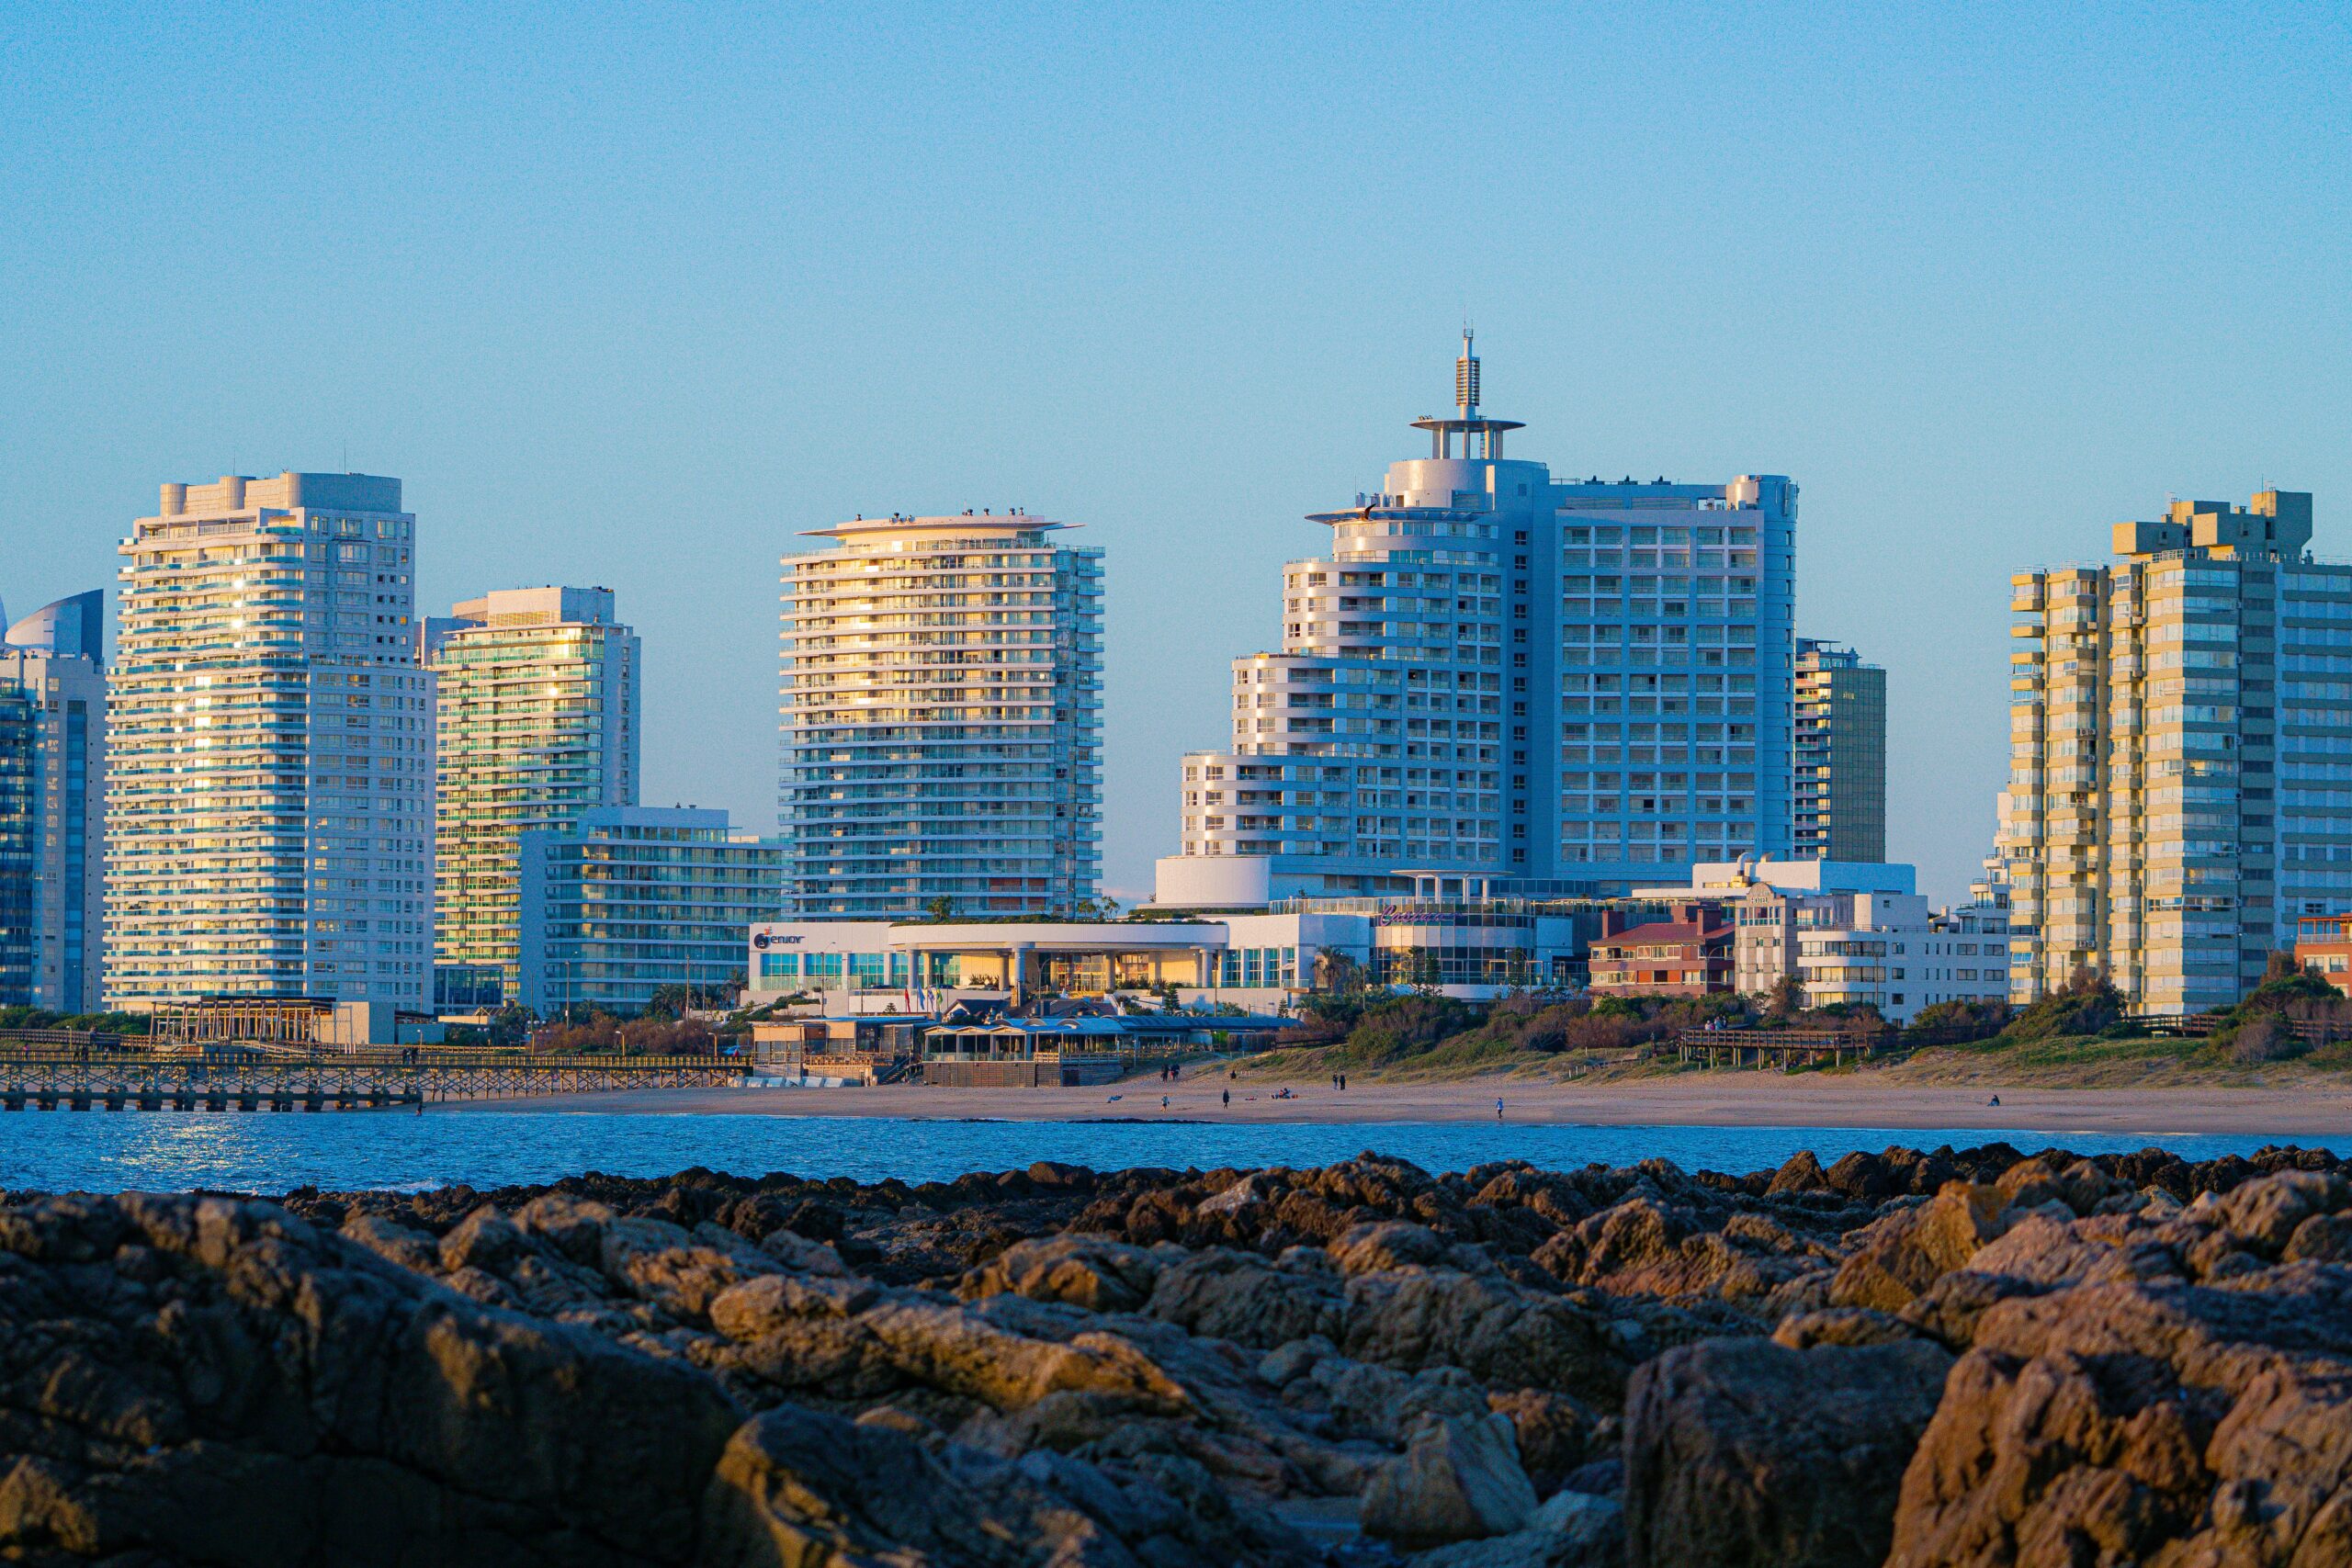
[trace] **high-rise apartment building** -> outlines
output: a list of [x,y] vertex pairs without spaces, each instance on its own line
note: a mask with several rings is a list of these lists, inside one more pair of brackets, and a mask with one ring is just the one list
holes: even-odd
[[640,1010],[666,986],[721,991],[745,980],[745,932],[755,924],[777,919],[782,899],[783,846],[730,829],[726,811],[684,807],[594,808],[563,829],[527,831],[518,842],[522,911],[519,1001],[548,1018],[580,1007],[624,1014]]
[[833,547],[783,558],[781,822],[786,849],[786,908],[794,918],[912,916],[941,897],[961,911],[1001,915],[1064,912],[1093,896],[1101,858],[1102,551],[1056,543],[1063,525],[1018,513],[864,519],[813,532]]
[[1311,520],[1331,529],[1332,553],[1285,565],[1282,648],[1236,660],[1230,746],[1182,758],[1182,854],[1159,862],[1159,903],[1237,908],[1294,894],[1386,894],[1432,885],[1453,893],[1559,880],[1594,890],[1679,878],[1696,862],[1790,852],[1795,485],[1781,476],[1744,476],[1721,484],[1556,479],[1544,464],[1503,457],[1505,434],[1521,425],[1480,412],[1479,365],[1465,333],[1453,417],[1414,421],[1430,438],[1430,456],[1393,463],[1379,489]]
[[1796,644],[1794,687],[1793,852],[1796,857],[1878,863],[1886,860],[1886,710],[1884,669],[1862,662],[1855,651],[1832,642],[1801,637]]
[[93,591],[52,603],[11,626],[0,644],[0,1005],[17,1002],[68,1014],[96,1010],[103,996],[103,872],[107,713],[103,649],[103,592]]
[[437,966],[467,972],[475,989],[492,979],[504,998],[518,996],[521,984],[517,843],[526,831],[567,829],[598,808],[636,806],[639,795],[639,637],[616,619],[615,595],[605,588],[549,587],[492,591],[424,624],[424,658],[435,677],[438,706],[435,958]]
[[2256,494],[2246,510],[2210,501],[2174,502],[2163,521],[2116,525],[2112,564],[2038,570],[2012,578],[2011,764],[1999,839],[2011,896],[2011,999],[2027,1003],[2061,987],[2079,969],[2107,974],[2141,1010],[2171,1015],[2229,1006],[2262,977],[2270,951],[2292,946],[2300,916],[2341,910],[2352,897],[2352,567],[2311,560],[2312,497],[2272,490]]
[[139,519],[123,544],[118,647],[110,675],[107,991],[112,1005],[136,1007],[208,994],[316,998],[421,1009],[430,1000],[433,715],[431,679],[413,656],[413,516],[402,512],[397,478],[286,472],[271,479],[230,476],[209,485],[164,484],[158,514]]

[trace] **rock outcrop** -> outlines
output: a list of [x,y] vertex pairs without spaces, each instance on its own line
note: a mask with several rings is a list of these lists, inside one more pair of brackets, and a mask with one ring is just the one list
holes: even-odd
[[1278,1568],[1599,1568],[1599,1564],[2312,1564],[2352,1562],[2352,1186],[2334,1156],[2290,1149],[2196,1164],[2156,1150],[2098,1157],[1994,1147],[1796,1156],[1775,1171],[1689,1174],[1663,1161],[1555,1172],[1510,1162],[1439,1176],[1374,1155],[1320,1169],[1092,1172],[1052,1164],[919,1185],[686,1173],[654,1182],[590,1176],[528,1190],[119,1199],[0,1194],[0,1562],[148,1568],[310,1562],[1175,1568],[1245,1562]]

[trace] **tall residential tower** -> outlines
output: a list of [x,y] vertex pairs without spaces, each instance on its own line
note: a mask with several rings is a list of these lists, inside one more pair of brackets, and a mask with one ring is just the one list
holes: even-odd
[[1063,525],[1016,513],[856,520],[814,532],[832,547],[783,558],[781,824],[786,847],[784,899],[793,918],[915,916],[935,898],[975,915],[1063,913],[1094,895],[1100,855],[1102,566],[1101,551],[1056,542]]
[[2077,970],[2106,973],[2139,1010],[2174,1015],[2231,1006],[2262,977],[2269,952],[2292,946],[2301,915],[2339,912],[2352,901],[2352,567],[2311,559],[2312,496],[2273,490],[2256,493],[2246,510],[2207,500],[2174,502],[2163,521],[2117,524],[2112,564],[2038,570],[2012,578],[2011,767],[1998,842],[2011,886],[2011,999],[2026,1003],[2063,987]]
[[107,716],[103,646],[103,592],[92,591],[53,603],[10,626],[0,646],[0,1006],[15,1001],[69,1015],[98,1010],[103,991],[103,869]]
[[524,832],[572,829],[589,811],[638,805],[639,782],[639,638],[616,619],[615,594],[605,588],[549,587],[493,591],[426,622],[423,646],[438,687],[435,964],[443,972],[458,971],[473,1001],[487,979],[509,1001],[521,994],[517,842]]
[[422,1010],[430,1000],[433,709],[430,677],[413,659],[413,517],[402,512],[397,478],[288,472],[270,479],[229,476],[211,485],[164,484],[161,507],[123,541],[119,632],[110,691],[107,989],[111,1005],[135,1007],[209,994],[326,998]]
[[1886,860],[1886,703],[1884,669],[1862,662],[1856,652],[1832,642],[1801,637],[1796,644],[1794,691],[1793,852],[1797,857],[1854,863],[1881,863]]
[[1379,489],[1309,520],[1330,528],[1333,551],[1284,566],[1281,649],[1235,660],[1231,745],[1182,758],[1182,854],[1159,862],[1159,902],[1239,907],[1289,895],[1460,891],[1560,881],[1599,889],[1679,880],[1695,862],[1790,853],[1795,485],[1781,476],[1744,476],[1722,484],[1555,479],[1544,464],[1503,457],[1505,435],[1521,424],[1481,413],[1478,362],[1466,333],[1455,373],[1456,412],[1413,422],[1430,437],[1430,457],[1393,463]]

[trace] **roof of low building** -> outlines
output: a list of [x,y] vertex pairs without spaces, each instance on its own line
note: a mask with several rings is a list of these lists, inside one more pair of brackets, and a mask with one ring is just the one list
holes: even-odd
[[1692,922],[1653,922],[1606,936],[1593,938],[1590,944],[1594,948],[1621,945],[1705,942],[1730,936],[1734,928],[1728,925],[1702,925]]

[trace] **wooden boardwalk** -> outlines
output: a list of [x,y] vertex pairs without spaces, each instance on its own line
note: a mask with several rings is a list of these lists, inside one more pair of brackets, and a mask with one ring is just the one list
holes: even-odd
[[559,1056],[424,1048],[286,1055],[250,1053],[181,1054],[107,1049],[72,1050],[21,1046],[0,1049],[0,1110],[300,1111],[416,1108],[429,1101],[594,1092],[643,1088],[723,1087],[741,1080],[745,1064],[736,1058]]
[[1856,1033],[1791,1030],[1722,1030],[1685,1029],[1676,1038],[1679,1061],[1707,1066],[1788,1069],[1798,1065],[1840,1065],[1870,1059],[1892,1039],[1891,1032]]

